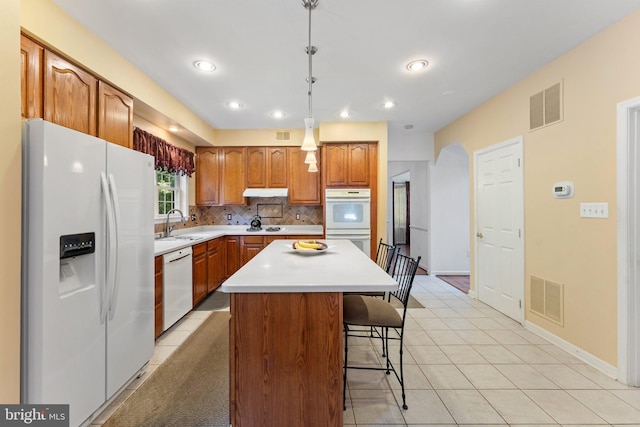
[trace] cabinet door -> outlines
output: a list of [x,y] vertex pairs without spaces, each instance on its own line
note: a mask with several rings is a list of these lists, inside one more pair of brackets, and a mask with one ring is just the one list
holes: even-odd
[[[308,172],[308,164],[304,163],[306,152],[297,147],[288,147],[288,178],[289,186],[288,201],[289,205],[321,205],[320,176],[319,172]],[[317,159],[320,160],[318,154]]]
[[225,255],[224,251],[225,247],[224,243],[226,239],[222,238],[218,238],[207,242],[207,267],[208,271],[207,286],[207,293],[213,292],[223,282],[225,275]]
[[192,272],[193,294],[193,304],[194,306],[200,303],[207,295],[207,243],[202,243],[193,246],[193,256],[192,261],[193,267]]
[[243,236],[241,242],[241,265],[244,265],[259,253],[265,246],[265,236]]
[[129,96],[102,81],[98,82],[98,137],[119,145],[129,148],[133,148],[133,99]]
[[246,147],[223,147],[221,155],[221,161],[222,165],[221,170],[223,179],[221,180],[222,186],[222,205],[246,205],[246,199],[241,195],[246,187],[246,165],[245,161],[246,151]]
[[369,186],[370,181],[369,176],[369,167],[370,163],[369,152],[369,148],[368,144],[347,144],[348,161],[347,164],[347,185],[354,186]]
[[347,144],[323,144],[323,150],[325,154],[324,161],[325,168],[324,170],[326,178],[326,186],[348,186],[348,157]]
[[228,236],[225,238],[226,252],[226,272],[225,277],[228,278],[237,271],[240,267],[240,237],[234,236]]
[[45,49],[44,56],[44,119],[51,122],[88,134],[97,136],[96,115],[96,109],[97,79],[90,74],[53,53]]
[[162,294],[163,286],[163,256],[156,256],[155,259],[154,293],[155,299],[155,325],[154,329],[156,339],[163,331],[163,292]]
[[220,173],[219,148],[204,148],[196,147],[196,205],[220,205]]
[[287,188],[287,147],[268,147],[267,150],[266,166],[267,174],[267,188]]
[[266,164],[267,164],[266,147],[247,147],[247,187],[254,188],[263,188],[267,187],[267,181],[266,177],[267,173]]
[[25,118],[43,118],[43,102],[42,69],[44,48],[21,34],[21,47],[20,51],[21,57],[21,115]]

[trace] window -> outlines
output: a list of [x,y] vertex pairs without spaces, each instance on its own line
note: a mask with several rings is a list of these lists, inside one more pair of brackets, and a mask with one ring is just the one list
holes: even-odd
[[177,209],[181,210],[187,216],[187,203],[188,197],[186,176],[173,172],[169,172],[166,170],[156,170],[156,192],[155,215],[156,219],[166,219],[166,214],[173,209]]

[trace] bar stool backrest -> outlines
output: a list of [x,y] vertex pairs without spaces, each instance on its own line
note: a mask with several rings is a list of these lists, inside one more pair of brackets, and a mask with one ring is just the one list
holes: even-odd
[[381,237],[378,247],[376,257],[376,263],[385,271],[391,275],[391,268],[393,264],[394,259],[400,247],[384,244]]
[[402,302],[406,311],[409,296],[421,257],[420,256],[416,259],[400,254],[396,254],[392,275],[399,285],[397,290],[393,292],[390,292],[390,296],[393,296]]

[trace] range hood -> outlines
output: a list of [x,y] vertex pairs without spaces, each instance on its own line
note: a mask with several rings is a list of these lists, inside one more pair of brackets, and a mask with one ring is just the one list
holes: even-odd
[[246,188],[243,193],[243,197],[288,197],[288,188]]

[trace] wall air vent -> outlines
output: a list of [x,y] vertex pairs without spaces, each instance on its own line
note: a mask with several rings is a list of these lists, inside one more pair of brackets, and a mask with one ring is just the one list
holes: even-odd
[[277,131],[275,140],[278,141],[282,142],[287,141],[291,141],[291,131]]
[[531,311],[561,326],[564,326],[564,312],[563,307],[564,303],[563,298],[564,290],[562,285],[533,276],[531,276],[530,285],[530,293],[529,297]]
[[530,97],[530,130],[534,130],[560,121],[562,120],[563,105],[562,82],[559,82],[544,90],[535,94]]

